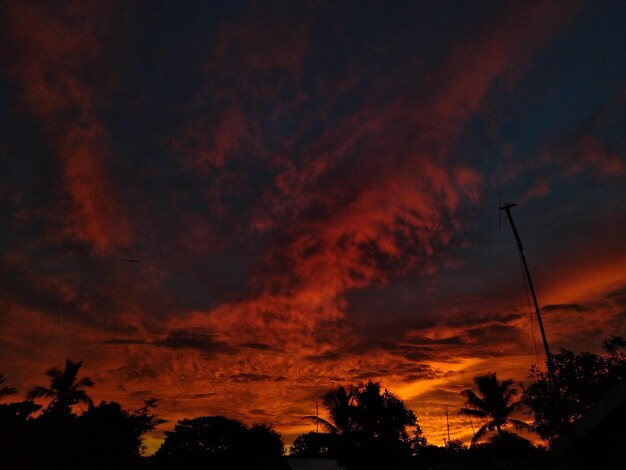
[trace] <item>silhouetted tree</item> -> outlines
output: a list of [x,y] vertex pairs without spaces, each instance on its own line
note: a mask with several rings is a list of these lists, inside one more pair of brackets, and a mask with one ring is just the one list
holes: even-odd
[[317,416],[305,416],[303,418],[320,424],[330,432],[340,434],[344,432],[350,431],[353,424],[354,400],[353,390],[346,390],[343,386],[339,386],[336,390],[332,390],[326,393],[322,398],[322,403],[329,415],[330,421],[324,419]]
[[518,391],[510,387],[514,384],[511,380],[497,381],[496,373],[475,377],[474,381],[478,388],[478,395],[469,388],[461,392],[467,399],[465,408],[461,408],[460,414],[489,420],[480,427],[472,439],[472,444],[474,444],[489,431],[495,430],[498,434],[510,424],[519,429],[531,430],[531,426],[520,420],[510,418],[513,413],[520,410],[523,403],[515,400]]
[[[13,468],[32,469],[61,469],[65,470],[92,469],[97,470],[135,468],[139,461],[143,434],[153,429],[162,422],[153,412],[155,400],[149,400],[144,407],[130,411],[125,409],[118,403],[104,401],[97,405],[91,405],[81,414],[53,412],[43,413],[35,419],[29,420],[21,444],[21,453],[15,461],[20,463]],[[40,407],[31,402],[33,406]]]
[[467,446],[464,442],[459,439],[453,439],[445,442],[445,448],[449,453],[454,454],[460,454],[468,450]]
[[330,422],[314,416],[308,416],[304,418],[323,425],[333,433],[338,435],[337,453],[339,463],[350,468],[385,468],[392,469],[406,464],[411,454],[411,441],[406,429],[417,424],[416,416],[412,410],[406,409],[404,402],[387,390],[381,392],[380,384],[371,381],[366,384],[360,384],[347,390],[342,387],[323,396],[323,403],[329,412]]
[[31,420],[31,416],[41,408],[41,406],[30,401],[21,401],[23,402],[5,403],[0,404],[0,461],[4,468],[25,468],[24,461],[28,454],[32,452],[32,445],[29,433],[29,425]]
[[142,435],[151,430],[164,421],[158,418],[152,413],[156,400],[151,399],[140,409],[133,411],[125,410],[119,403],[102,401],[98,406],[92,405],[77,418],[75,425],[76,434],[74,437],[77,448],[78,461],[84,462],[84,468],[105,469],[124,467],[136,462],[141,453]]
[[607,354],[601,355],[588,352],[576,354],[570,350],[561,348],[559,353],[552,356],[554,383],[548,374],[535,368],[531,370],[531,378],[535,380],[525,389],[523,399],[534,414],[534,424],[537,434],[543,439],[553,443],[559,438],[612,387],[626,378],[626,356],[624,352],[626,342],[623,337],[613,336],[602,343]]
[[503,431],[491,437],[487,443],[479,446],[475,449],[476,453],[485,460],[498,459],[530,459],[544,456],[545,451],[533,445],[529,440],[510,432]]
[[424,435],[420,425],[416,424],[411,436],[408,441],[410,446],[412,457],[419,457],[423,454],[424,450],[428,445],[427,439]]
[[266,425],[256,425],[249,429],[241,422],[220,416],[205,416],[191,419],[184,419],[178,422],[173,431],[167,431],[165,440],[155,456],[160,463],[173,468],[254,468],[258,469],[271,468],[273,462],[282,456],[283,444],[279,434]]
[[282,456],[284,449],[282,439],[279,433],[270,426],[265,424],[254,424],[247,431],[245,443],[246,451],[258,461],[267,462],[278,457]]
[[290,449],[290,456],[300,458],[326,458],[335,459],[337,456],[338,434],[334,433],[327,433],[309,432],[300,435],[295,439]]
[[55,367],[50,369],[46,373],[50,378],[51,383],[50,387],[40,386],[35,387],[28,393],[27,398],[33,400],[40,398],[52,398],[46,410],[58,413],[63,413],[67,414],[71,413],[71,407],[79,403],[92,405],[92,402],[85,389],[93,387],[95,383],[90,379],[85,377],[77,380],[77,374],[82,365],[82,361],[76,362],[67,359],[64,370]]
[[[6,387],[2,386],[4,387],[0,387],[0,400],[8,396],[13,395],[17,393],[16,389],[12,387]],[[6,380],[6,378],[2,375],[4,374],[0,374],[0,385],[2,385]]]

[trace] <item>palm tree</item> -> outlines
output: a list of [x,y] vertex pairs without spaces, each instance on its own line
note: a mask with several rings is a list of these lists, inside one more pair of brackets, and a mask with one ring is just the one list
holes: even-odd
[[466,403],[467,408],[461,408],[459,413],[489,420],[475,434],[472,440],[472,446],[487,432],[495,429],[498,434],[510,424],[519,429],[532,430],[531,426],[522,421],[510,417],[513,413],[520,410],[522,402],[518,400],[514,401],[518,391],[511,387],[513,383],[512,379],[499,382],[494,372],[483,376],[474,377],[474,381],[478,387],[478,395],[469,388],[461,392],[467,399]]
[[64,371],[55,367],[50,369],[45,373],[51,378],[51,383],[50,387],[39,386],[35,387],[28,393],[27,397],[30,401],[39,398],[52,398],[46,410],[69,414],[71,411],[71,407],[79,403],[85,403],[92,406],[92,401],[84,389],[94,387],[94,382],[90,379],[86,377],[77,380],[77,375],[79,370],[82,365],[82,361],[73,362],[67,358]]
[[[0,387],[0,399],[2,399],[7,396],[13,395],[17,393],[16,389],[12,387]],[[0,374],[0,385],[4,383],[7,379],[2,375],[4,374]]]
[[328,412],[330,421],[324,419],[317,416],[306,416],[302,418],[320,424],[330,432],[337,434],[342,434],[350,429],[351,419],[354,409],[354,395],[352,390],[346,390],[342,385],[335,390],[331,390],[322,397],[322,403]]

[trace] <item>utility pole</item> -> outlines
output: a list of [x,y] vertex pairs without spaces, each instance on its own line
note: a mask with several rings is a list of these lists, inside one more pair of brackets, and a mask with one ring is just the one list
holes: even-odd
[[548,375],[554,384],[554,371],[552,359],[539,308],[531,276],[523,250],[523,246],[512,217],[510,209],[517,205],[513,203],[509,203],[500,207],[500,211],[504,210],[506,213],[516,240],[528,283],[532,297],[541,334],[547,360]]
[[319,434],[319,405],[317,400],[316,402],[316,417],[318,418],[316,421],[316,434]]
[[446,416],[447,428],[448,444],[448,446],[451,441],[450,436],[450,430],[448,412],[448,408],[447,404],[445,408]]

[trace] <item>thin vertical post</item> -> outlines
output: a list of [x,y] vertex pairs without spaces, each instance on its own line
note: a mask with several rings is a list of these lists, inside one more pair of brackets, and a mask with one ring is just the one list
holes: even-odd
[[317,400],[316,402],[316,418],[317,416],[316,425],[316,433],[319,433],[319,404]]
[[445,409],[446,415],[447,429],[448,443],[450,443],[451,442],[450,437],[450,430],[448,413],[448,409],[447,404]]
[[523,249],[523,246],[511,214],[510,209],[516,206],[516,204],[510,203],[499,208],[505,211],[515,237],[522,260],[526,276],[533,301],[538,322],[546,355],[547,361],[548,373],[551,379],[554,381],[553,371],[554,373],[552,358],[543,324],[541,315],[532,280]]

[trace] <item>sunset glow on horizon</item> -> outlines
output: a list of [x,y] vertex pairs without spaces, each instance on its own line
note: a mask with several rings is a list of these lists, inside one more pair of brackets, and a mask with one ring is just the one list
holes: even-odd
[[316,427],[300,418],[315,413],[316,402],[327,390],[373,380],[398,395],[415,413],[429,443],[443,445],[448,407],[451,438],[469,442],[473,432],[467,417],[456,414],[474,377],[491,371],[518,384],[527,380],[531,366],[545,362],[541,338],[527,292],[514,237],[499,203],[516,202],[512,212],[528,259],[551,348],[598,351],[609,334],[626,336],[626,34],[626,3],[558,2],[196,2],[183,6],[165,2],[62,2],[7,2],[3,5],[2,148],[0,167],[0,372],[21,395],[46,381],[45,371],[70,359],[85,362],[80,373],[96,381],[89,396],[135,408],[151,397],[159,398],[157,414],[168,421],[146,439],[152,453],[179,418],[215,415],[274,426],[288,446],[297,435]]

